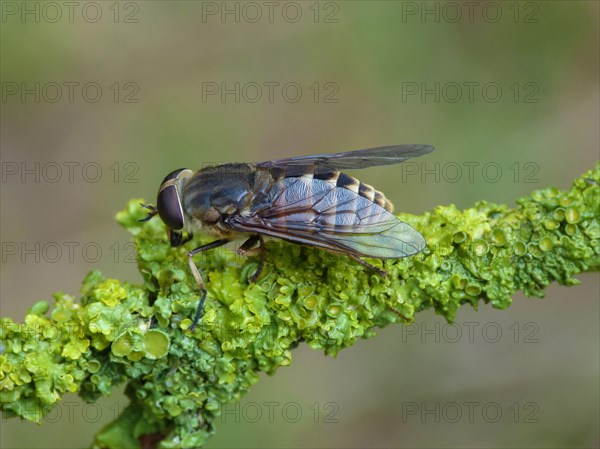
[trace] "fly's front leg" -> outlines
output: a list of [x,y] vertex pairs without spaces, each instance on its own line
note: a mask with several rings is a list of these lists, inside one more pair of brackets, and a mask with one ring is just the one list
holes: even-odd
[[181,245],[185,245],[187,243],[192,240],[193,236],[193,233],[190,231],[187,236],[187,237],[182,240]]
[[200,293],[200,300],[195,317],[191,326],[189,327],[192,332],[200,320],[207,293],[202,277],[198,269],[193,260],[193,256],[198,253],[222,246],[231,241],[227,239],[221,239],[201,246],[188,252],[188,263],[191,271],[197,283]]
[[254,245],[258,242],[259,244],[258,250],[259,252],[259,265],[256,271],[253,275],[249,277],[249,281],[253,283],[257,280],[261,273],[264,265],[264,242],[263,237],[257,234],[250,237],[247,241],[243,243],[237,251],[238,255],[247,255]]

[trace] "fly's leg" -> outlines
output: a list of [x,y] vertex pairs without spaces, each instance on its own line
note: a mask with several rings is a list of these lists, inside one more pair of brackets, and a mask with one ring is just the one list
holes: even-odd
[[[350,257],[360,263],[367,268],[376,272],[382,276],[386,276],[387,272],[376,267],[372,265],[360,258],[356,256],[352,255],[347,255]],[[414,321],[408,318],[403,315],[396,309],[390,306],[386,307],[393,313],[399,317],[402,321],[411,323]]]
[[[382,276],[386,276],[387,272],[376,267],[370,264],[357,256],[352,255],[348,254],[349,257],[358,262],[369,269],[374,271],[378,273],[378,274]],[[414,321],[408,318],[403,315],[396,309],[388,305],[387,309],[396,315],[404,322],[412,323]]]
[[249,277],[249,281],[253,283],[256,282],[261,273],[263,269],[264,263],[264,242],[263,238],[259,235],[253,235],[241,245],[237,252],[240,255],[247,255],[248,253],[257,242],[259,243],[258,252],[259,250],[259,265],[256,271],[253,275]]
[[377,273],[382,276],[386,276],[387,272],[384,270],[378,268],[370,264],[359,257],[351,254],[347,254],[348,256],[362,265],[371,270],[376,272]]
[[414,319],[410,318],[408,318],[402,314],[396,309],[390,306],[387,306],[388,310],[390,311],[400,318],[403,322],[408,323],[413,323],[414,321]]
[[256,271],[249,279],[252,283],[256,282],[261,274],[264,266],[265,253],[264,248],[264,242],[263,238],[259,236],[258,238],[259,240],[259,265]]
[[192,240],[193,236],[193,233],[189,231],[187,237],[182,240],[181,245],[181,246],[186,244],[187,243]]
[[188,252],[188,263],[191,271],[197,283],[200,293],[200,300],[195,317],[192,324],[189,328],[192,332],[200,320],[207,293],[202,277],[198,269],[193,260],[193,256],[198,253],[219,247],[231,241],[227,239],[221,239],[201,246]]
[[146,217],[142,219],[138,220],[138,222],[144,222],[148,221],[155,216],[158,212],[157,208],[155,206],[143,204],[144,203],[140,203],[141,206],[149,211]]

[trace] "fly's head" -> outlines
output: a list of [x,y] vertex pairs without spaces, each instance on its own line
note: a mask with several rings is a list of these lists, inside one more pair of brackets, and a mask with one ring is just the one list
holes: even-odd
[[158,214],[166,227],[169,240],[172,247],[177,247],[181,245],[183,241],[183,231],[187,225],[187,220],[182,203],[182,193],[186,182],[192,177],[193,173],[190,169],[178,169],[168,174],[163,180],[160,186],[157,198],[157,203],[156,207],[150,206],[143,206],[150,210],[148,216],[140,221],[146,221]]

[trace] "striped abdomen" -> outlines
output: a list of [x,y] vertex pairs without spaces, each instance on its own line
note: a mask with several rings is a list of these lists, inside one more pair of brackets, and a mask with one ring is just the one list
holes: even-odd
[[306,177],[325,181],[334,185],[351,191],[368,200],[373,202],[382,207],[389,212],[393,212],[393,205],[385,196],[382,192],[376,190],[371,186],[362,182],[355,178],[339,171],[333,171],[335,172],[313,175],[303,175]]

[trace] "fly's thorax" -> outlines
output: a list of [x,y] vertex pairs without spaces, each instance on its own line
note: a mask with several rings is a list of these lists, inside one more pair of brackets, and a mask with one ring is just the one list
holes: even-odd
[[252,202],[253,194],[253,186],[252,177],[255,170],[251,164],[224,164],[199,170],[186,184],[183,191],[183,207],[192,224],[206,228],[222,226],[225,219],[231,215],[240,213]]

